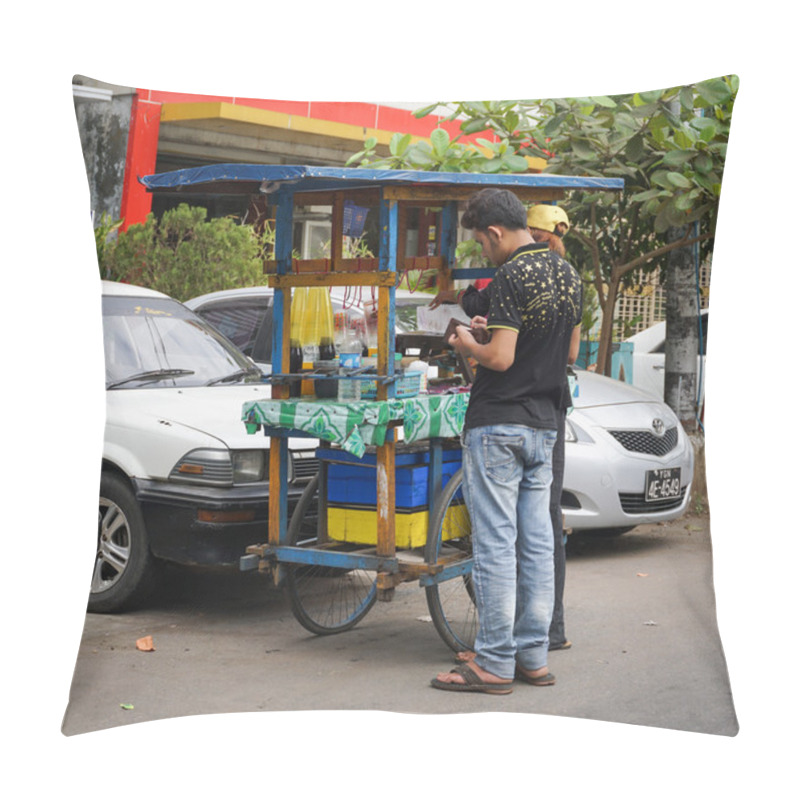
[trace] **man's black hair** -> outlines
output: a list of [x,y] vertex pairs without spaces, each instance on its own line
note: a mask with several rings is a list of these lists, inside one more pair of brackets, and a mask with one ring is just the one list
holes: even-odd
[[469,197],[461,223],[462,227],[472,230],[485,230],[491,226],[501,226],[510,230],[527,229],[527,213],[521,201],[510,190],[494,188],[486,188]]

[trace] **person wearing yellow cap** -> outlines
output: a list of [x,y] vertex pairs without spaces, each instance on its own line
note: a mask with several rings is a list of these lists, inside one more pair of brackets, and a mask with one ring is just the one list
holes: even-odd
[[563,258],[565,257],[565,250],[562,240],[563,236],[569,231],[570,225],[568,216],[564,210],[558,206],[547,204],[537,204],[528,209],[527,220],[528,229],[536,242],[545,242]]
[[[571,229],[567,213],[558,206],[547,204],[536,204],[527,211],[527,228],[535,242],[547,244],[549,249],[558,253],[563,258],[567,258],[562,238]],[[489,304],[478,301],[477,295],[491,279],[486,279],[483,286],[481,280],[463,290],[441,290],[429,305],[433,309],[445,303],[459,304],[471,318],[477,315],[484,316]]]
[[[565,457],[565,423],[567,411],[572,404],[567,384],[560,409],[558,434],[553,454],[553,480],[551,486],[551,500],[550,509],[554,538],[555,598],[550,634],[550,650],[562,650],[571,648],[571,642],[566,638],[563,601],[566,567],[566,559],[563,530],[563,515],[560,502],[563,484]],[[567,213],[559,206],[548,204],[536,204],[527,211],[527,222],[529,231],[535,242],[546,244],[564,259],[566,254],[562,239],[569,230],[570,224]],[[580,323],[572,334],[568,364],[574,364],[579,353],[580,337]]]

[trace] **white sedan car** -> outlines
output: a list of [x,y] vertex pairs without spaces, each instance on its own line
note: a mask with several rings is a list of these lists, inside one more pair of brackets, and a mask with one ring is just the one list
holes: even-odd
[[[579,388],[567,426],[565,481],[561,500],[567,530],[622,533],[640,524],[670,520],[683,514],[689,502],[694,464],[694,451],[674,413],[659,399],[630,385],[588,372],[577,371]],[[190,300],[186,304],[228,336],[266,371],[270,370],[272,317],[272,290],[266,287],[253,287],[212,293]],[[431,295],[396,290],[396,322],[398,331],[412,332],[416,324],[416,307],[430,303]],[[335,311],[343,304],[354,307],[359,301],[340,295],[336,289],[332,296]]]
[[[241,418],[243,403],[264,397],[269,391],[258,368],[214,328],[183,305],[161,293],[132,285],[103,281],[103,330],[106,368],[106,417],[100,491],[97,552],[88,605],[93,613],[125,610],[145,597],[160,560],[204,566],[236,565],[248,545],[266,540],[268,499],[268,437],[248,435]],[[289,501],[297,498],[310,476],[302,456],[314,454],[308,443],[303,448],[294,443]]]
[[[664,398],[666,330],[666,321],[661,321],[625,340],[633,344],[633,368],[632,381],[634,385],[660,398]],[[699,406],[702,407],[704,395],[704,377],[706,346],[708,331],[708,309],[702,309],[700,316],[699,352],[697,360],[697,379]]]

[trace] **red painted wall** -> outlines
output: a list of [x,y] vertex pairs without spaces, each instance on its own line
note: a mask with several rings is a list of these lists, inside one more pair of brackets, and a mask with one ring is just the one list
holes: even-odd
[[[431,116],[418,119],[408,110],[365,102],[333,102],[291,101],[178,93],[154,90],[136,89],[141,98],[149,101],[161,103],[204,102],[225,102],[315,119],[343,123],[393,132],[397,131],[427,138],[436,126],[444,127],[453,138],[459,133],[458,122],[441,122],[441,117]],[[464,138],[471,141],[480,136],[493,141],[494,135],[488,132]]]
[[152,197],[138,181],[138,177],[155,173],[161,107],[160,103],[143,102],[140,96],[136,95],[133,100],[131,115],[120,216],[124,220],[122,230],[133,224],[144,222],[152,206]]

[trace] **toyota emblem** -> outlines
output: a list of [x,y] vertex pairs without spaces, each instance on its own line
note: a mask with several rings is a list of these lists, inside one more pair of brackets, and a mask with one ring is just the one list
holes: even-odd
[[655,418],[652,423],[652,427],[655,435],[659,436],[663,436],[665,429],[664,421],[659,418]]

